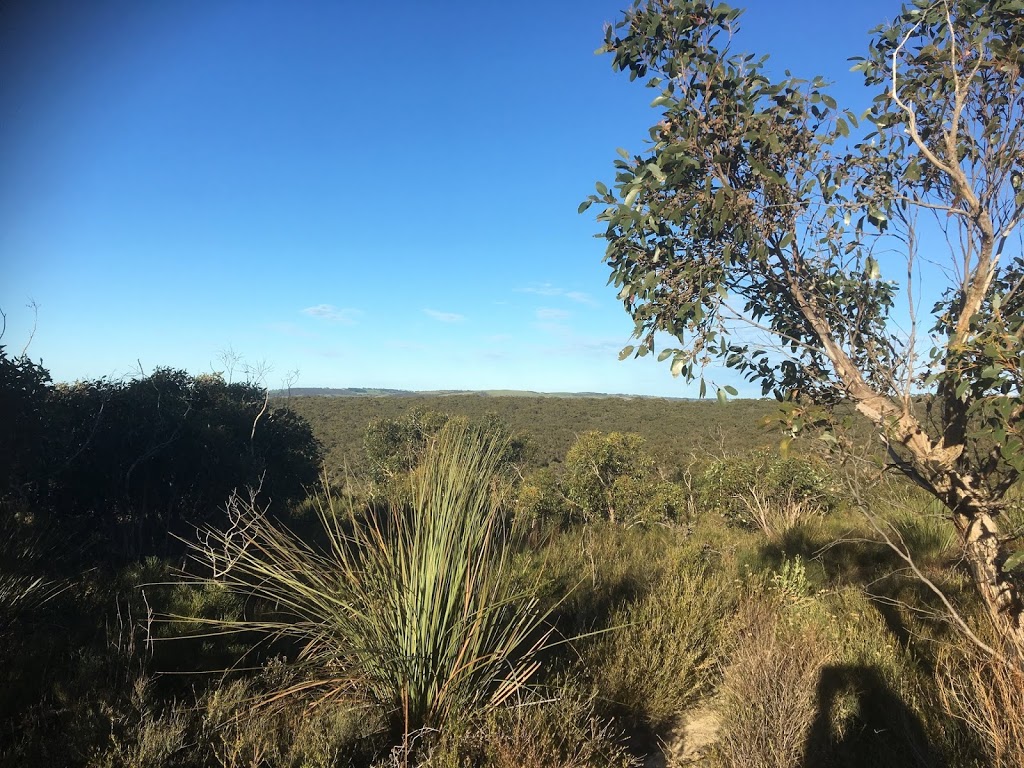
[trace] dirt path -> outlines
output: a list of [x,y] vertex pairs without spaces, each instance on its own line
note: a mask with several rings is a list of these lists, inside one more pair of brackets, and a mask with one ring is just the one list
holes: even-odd
[[679,768],[698,765],[702,762],[707,750],[717,742],[720,725],[718,714],[709,704],[692,709],[681,715],[677,724],[663,745],[660,753],[650,754],[645,762],[645,768]]

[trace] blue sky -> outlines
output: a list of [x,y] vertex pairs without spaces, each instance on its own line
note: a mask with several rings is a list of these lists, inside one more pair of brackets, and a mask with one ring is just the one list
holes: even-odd
[[[5,3],[0,18],[0,304],[8,318],[4,344],[17,353],[30,336],[36,301],[39,321],[28,352],[61,380],[115,376],[166,365],[198,372],[223,369],[218,359],[225,349],[271,367],[265,383],[274,388],[294,369],[300,386],[595,391],[693,397],[696,389],[670,376],[667,364],[616,359],[633,326],[610,286],[594,216],[575,212],[598,179],[610,181],[616,146],[640,152],[657,111],[647,108],[655,93],[611,71],[609,58],[596,56],[604,22],[618,20],[624,0],[380,3],[236,0],[21,2]],[[846,60],[867,50],[867,30],[898,12],[898,3],[875,1],[837,5],[799,0],[750,0],[736,48],[772,54],[772,70],[830,77],[840,100],[861,111],[870,99]],[[752,397],[760,391],[720,375]]]

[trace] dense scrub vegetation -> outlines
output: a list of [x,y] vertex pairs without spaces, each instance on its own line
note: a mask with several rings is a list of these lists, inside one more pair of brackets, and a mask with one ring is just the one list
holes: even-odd
[[737,453],[778,445],[777,435],[758,428],[762,419],[778,414],[777,402],[745,400],[732,402],[724,409],[716,402],[650,398],[594,398],[503,396],[462,394],[395,397],[292,397],[287,402],[289,407],[315,425],[323,443],[328,466],[333,472],[346,468],[358,475],[370,470],[371,458],[364,448],[363,437],[367,423],[377,420],[394,421],[417,411],[454,414],[478,421],[493,415],[515,432],[530,438],[524,458],[528,467],[536,468],[560,464],[579,435],[588,431],[636,433],[646,440],[648,450],[665,464],[681,464],[694,452]]
[[[5,463],[0,551],[0,652],[3,656],[0,763],[31,766],[602,766],[703,764],[709,766],[1020,765],[1024,718],[1020,673],[985,656],[950,622],[949,605],[982,641],[989,629],[969,599],[972,582],[956,559],[953,527],[917,489],[856,464],[842,465],[799,439],[779,454],[776,434],[760,426],[772,404],[603,399],[540,401],[465,396],[420,400],[319,398],[267,404],[259,388],[168,371],[126,382],[55,386],[38,364],[0,354],[3,399],[13,417],[0,443]],[[882,536],[907,544],[919,573],[942,591],[947,607]],[[318,484],[319,441],[331,446],[326,475]]]

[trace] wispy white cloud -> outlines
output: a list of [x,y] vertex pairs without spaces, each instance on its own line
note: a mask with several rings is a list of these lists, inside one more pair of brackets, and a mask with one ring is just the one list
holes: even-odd
[[544,335],[562,339],[570,338],[573,333],[572,329],[564,324],[556,322],[550,322],[541,321],[532,323],[532,327]]
[[581,334],[571,327],[563,323],[551,321],[539,321],[532,324],[533,328],[549,338],[545,342],[541,342],[541,348],[547,353],[556,354],[560,357],[593,357],[613,359],[625,344],[620,339],[608,337],[600,337]]
[[566,310],[551,308],[538,308],[535,313],[538,320],[545,321],[552,321],[563,320],[569,317],[572,314]]
[[355,323],[357,319],[362,313],[362,311],[354,308],[340,308],[330,304],[321,304],[301,309],[301,314],[333,322],[350,325]]
[[570,291],[565,293],[565,297],[572,301],[590,306],[598,306],[598,302],[586,293],[575,291]]
[[547,297],[561,297],[571,301],[589,306],[598,306],[598,303],[589,295],[583,292],[567,290],[549,283],[542,283],[529,286],[519,291]]
[[427,308],[422,311],[430,317],[441,322],[448,323],[456,323],[464,320],[466,316],[456,313],[439,311]]
[[565,294],[564,290],[549,283],[540,283],[521,289],[521,292],[534,294],[544,296],[559,296]]
[[409,340],[389,340],[384,343],[388,348],[406,351],[413,351],[422,352],[429,351],[430,347],[426,344],[408,341]]

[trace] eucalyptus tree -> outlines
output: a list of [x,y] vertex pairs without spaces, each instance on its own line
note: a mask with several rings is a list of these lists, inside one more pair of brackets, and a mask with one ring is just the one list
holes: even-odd
[[859,116],[837,104],[822,79],[770,78],[765,59],[733,52],[741,10],[689,0],[638,0],[607,33],[603,50],[614,57],[613,66],[655,89],[661,118],[650,130],[651,146],[637,155],[621,150],[613,186],[600,184],[580,209],[598,203],[607,241],[606,263],[626,309],[635,321],[635,341],[621,356],[651,354],[662,337],[674,339],[658,358],[670,361],[672,373],[705,384],[705,367],[716,360],[787,402],[794,434],[810,422],[826,421],[836,403],[847,402],[872,423],[896,468],[943,502],[959,534],[964,556],[989,615],[1011,646],[1024,653],[1024,608],[1013,539],[1000,526],[1009,491],[1024,470],[1022,378],[1024,282],[1020,224],[1024,210],[1024,2],[1018,0],[917,0],[901,9],[893,22],[872,30],[868,54],[853,65],[876,95],[871,109]]

